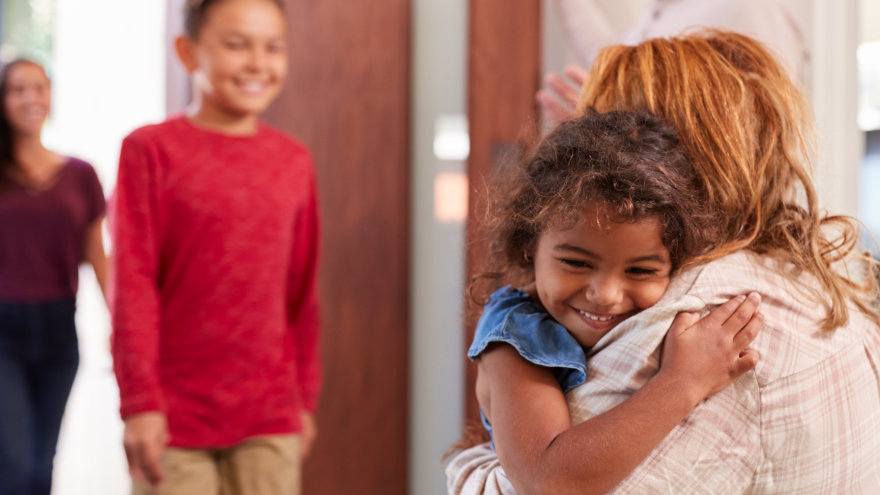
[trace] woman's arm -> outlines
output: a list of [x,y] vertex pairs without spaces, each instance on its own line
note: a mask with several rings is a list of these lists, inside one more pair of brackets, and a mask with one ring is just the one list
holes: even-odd
[[578,494],[605,493],[627,476],[702,399],[721,390],[757,364],[757,353],[746,349],[762,326],[762,319],[757,309],[760,299],[756,294],[748,299],[734,298],[700,321],[695,314],[683,313],[677,317],[667,335],[661,371],[628,400],[604,414],[572,427],[565,398],[550,371],[525,361],[509,345],[496,345],[484,353],[479,363],[481,406],[492,424],[495,444],[500,462],[520,495],[535,493]]
[[104,216],[102,214],[87,227],[85,238],[84,255],[85,261],[89,263],[93,268],[98,283],[103,294],[106,300],[106,290],[107,260],[104,247],[103,238],[103,228],[102,230]]

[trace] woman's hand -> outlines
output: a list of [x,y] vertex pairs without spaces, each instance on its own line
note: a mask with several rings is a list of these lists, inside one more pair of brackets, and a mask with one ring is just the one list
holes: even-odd
[[748,348],[763,326],[763,316],[758,310],[762,297],[755,291],[746,296],[742,295],[732,299],[715,309],[702,319],[696,313],[679,313],[666,336],[662,352],[660,373],[656,377],[671,380],[690,393],[695,405],[701,400],[722,390],[743,374],[756,366],[759,358],[757,351]]
[[545,124],[551,128],[573,117],[576,105],[579,99],[581,90],[587,76],[587,71],[576,65],[571,64],[565,67],[563,75],[548,73],[544,79],[546,87],[539,90],[536,95],[536,99],[541,108]]

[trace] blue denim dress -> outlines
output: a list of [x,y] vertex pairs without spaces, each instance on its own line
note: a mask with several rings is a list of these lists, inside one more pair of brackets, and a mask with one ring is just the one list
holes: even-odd
[[[472,360],[477,359],[490,343],[501,342],[509,344],[526,360],[540,366],[550,368],[564,393],[586,381],[586,358],[583,348],[565,328],[554,320],[544,309],[526,293],[509,285],[492,294],[477,325],[473,341],[466,355]],[[491,435],[493,430],[485,416],[481,411],[482,422]]]

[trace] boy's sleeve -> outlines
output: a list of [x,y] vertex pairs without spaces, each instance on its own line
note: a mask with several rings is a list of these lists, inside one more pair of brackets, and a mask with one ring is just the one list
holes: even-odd
[[165,401],[161,387],[158,366],[160,334],[160,304],[158,287],[159,205],[157,190],[157,165],[155,155],[144,143],[129,136],[122,144],[116,190],[111,204],[110,227],[113,242],[110,260],[109,301],[113,330],[111,342],[114,369],[120,391],[120,411],[123,418],[140,412],[165,410]]
[[308,174],[304,184],[306,199],[294,225],[293,244],[288,283],[288,324],[295,343],[295,355],[298,383],[303,409],[314,412],[317,408],[317,403],[321,382],[320,333],[320,310],[318,300],[317,274],[318,270],[320,246],[320,224],[317,191],[311,157],[306,155]]

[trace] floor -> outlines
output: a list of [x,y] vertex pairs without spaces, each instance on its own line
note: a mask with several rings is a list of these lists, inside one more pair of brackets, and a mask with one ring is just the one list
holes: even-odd
[[118,412],[118,391],[112,371],[112,363],[109,351],[110,326],[108,313],[91,270],[83,269],[80,273],[80,288],[78,302],[77,321],[81,360],[64,418],[56,458],[52,495],[110,495],[125,494],[131,489],[122,444],[122,424]]

